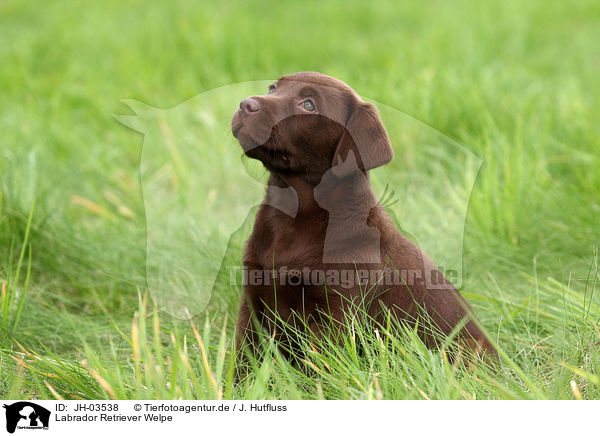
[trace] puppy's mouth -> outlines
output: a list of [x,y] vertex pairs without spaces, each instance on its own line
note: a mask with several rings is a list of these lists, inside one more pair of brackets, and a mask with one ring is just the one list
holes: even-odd
[[261,161],[265,163],[282,162],[287,165],[290,163],[290,157],[289,153],[282,149],[278,147],[273,146],[272,144],[267,143],[262,145],[252,147],[247,150],[244,146],[244,151],[247,156]]
[[237,139],[238,138],[238,134],[242,127],[242,124],[240,123],[235,123],[237,124],[232,124],[232,132],[233,136]]
[[279,142],[277,133],[277,129],[273,128],[270,136],[266,142],[257,140],[252,131],[247,128],[244,123],[234,117],[232,124],[232,131],[233,135],[239,142],[246,156],[261,161],[271,169],[284,169],[289,167],[290,161],[290,153]]
[[266,138],[259,140],[256,136],[258,135],[253,130],[240,121],[234,117],[232,124],[232,132],[233,136],[237,139],[242,148],[245,153],[247,153],[253,149],[257,148],[263,145],[262,143],[264,143]]

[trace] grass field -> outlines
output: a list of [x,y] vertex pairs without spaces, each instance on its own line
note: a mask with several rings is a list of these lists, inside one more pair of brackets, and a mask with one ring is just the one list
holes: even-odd
[[[109,1],[98,3],[1,1],[0,5],[0,256],[0,398],[89,398],[472,399],[600,399],[600,301],[598,296],[600,228],[600,25],[600,3],[593,1],[561,2],[380,2],[376,5],[356,2],[217,2],[213,3]],[[304,345],[310,374],[296,370],[268,344],[251,377],[239,384],[233,383],[231,343],[240,290],[221,278],[207,308],[187,322],[158,311],[146,289],[146,221],[140,164],[143,136],[117,122],[112,114],[132,114],[120,100],[130,97],[155,107],[170,108],[208,90],[240,82],[271,79],[300,70],[316,70],[346,80],[360,94],[407,115],[463,145],[483,161],[469,199],[464,235],[462,290],[504,356],[497,370],[448,363],[444,351],[427,351],[412,331],[392,327],[375,332],[365,325],[352,325],[343,347]],[[396,163],[381,170],[387,176],[419,170],[396,152]],[[227,259],[233,265],[242,259],[239,244],[233,244]],[[445,192],[414,191],[426,204]],[[420,239],[434,238],[436,227],[422,227]],[[462,177],[461,169],[448,164],[448,177]],[[442,240],[439,253],[451,252]]]

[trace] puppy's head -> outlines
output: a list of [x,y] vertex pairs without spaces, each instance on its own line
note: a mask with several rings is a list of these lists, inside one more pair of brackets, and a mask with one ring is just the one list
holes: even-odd
[[341,168],[335,174],[341,178],[346,175],[340,163],[345,161],[350,151],[354,153],[360,170],[365,171],[385,164],[391,160],[393,153],[387,133],[374,106],[361,100],[357,93],[344,83],[326,75],[310,72],[303,72],[282,77],[270,86],[268,94],[243,99],[232,119],[232,132],[239,141],[246,155],[262,162],[269,171],[281,174],[298,174],[317,178],[330,169]]

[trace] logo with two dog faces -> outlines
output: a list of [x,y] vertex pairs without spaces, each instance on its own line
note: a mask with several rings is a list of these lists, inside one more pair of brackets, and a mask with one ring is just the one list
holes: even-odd
[[8,405],[4,404],[6,419],[6,429],[8,433],[13,434],[17,429],[22,430],[31,430],[42,429],[47,430],[49,427],[49,423],[51,412],[45,408],[32,402],[21,401]]

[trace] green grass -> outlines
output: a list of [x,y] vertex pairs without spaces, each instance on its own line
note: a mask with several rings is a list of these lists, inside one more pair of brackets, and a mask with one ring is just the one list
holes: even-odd
[[[238,2],[191,5],[180,2],[106,2],[83,6],[65,2],[35,3],[9,0],[0,3],[0,179],[0,282],[2,286],[0,348],[0,397],[13,398],[503,398],[600,399],[600,307],[598,298],[600,227],[600,83],[597,79],[600,7],[597,2],[454,2],[353,4],[348,2],[280,3]],[[316,70],[338,77],[367,97],[425,123],[408,133],[383,113],[388,129],[398,138],[395,162],[377,173],[399,183],[415,174],[443,175],[431,190],[408,184],[398,195],[415,204],[399,221],[415,220],[419,241],[434,241],[438,228],[424,217],[429,205],[463,196],[444,188],[469,177],[458,153],[443,154],[433,163],[417,139],[431,127],[468,148],[483,161],[470,194],[464,234],[462,291],[505,356],[496,370],[448,363],[444,351],[427,351],[413,332],[397,326],[378,330],[350,322],[341,346],[302,341],[308,371],[299,371],[283,359],[266,339],[264,358],[255,362],[249,378],[236,384],[231,373],[232,335],[241,290],[221,276],[206,310],[192,318],[195,326],[157,311],[146,291],[146,222],[140,165],[143,137],[112,118],[129,110],[119,101],[129,97],[159,108],[171,108],[205,91],[238,82],[271,79],[298,70]],[[226,265],[240,264],[243,229],[228,250]],[[454,251],[452,241],[439,241],[433,249],[434,260]],[[173,251],[164,254],[172,262]]]

